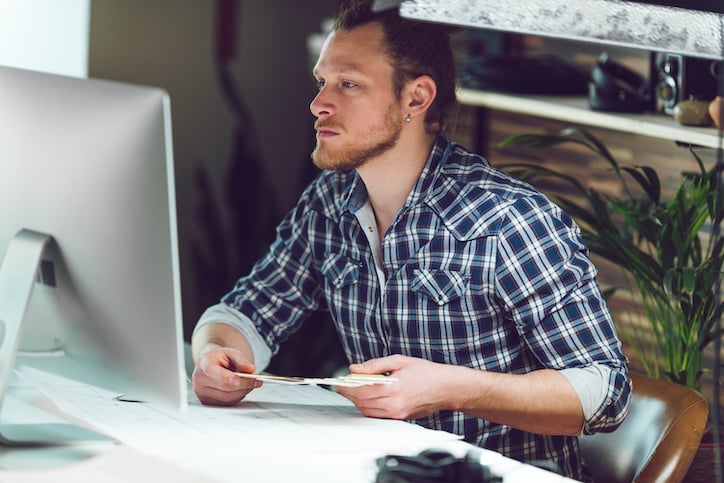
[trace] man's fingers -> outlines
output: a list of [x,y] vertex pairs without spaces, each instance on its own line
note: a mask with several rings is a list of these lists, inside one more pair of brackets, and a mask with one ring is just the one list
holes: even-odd
[[213,387],[206,386],[198,394],[199,401],[204,404],[230,406],[236,404],[248,394],[253,388],[230,391],[223,390]]
[[350,372],[362,374],[389,374],[401,368],[401,363],[398,356],[388,356],[383,358],[371,359],[359,364],[354,364],[350,365]]

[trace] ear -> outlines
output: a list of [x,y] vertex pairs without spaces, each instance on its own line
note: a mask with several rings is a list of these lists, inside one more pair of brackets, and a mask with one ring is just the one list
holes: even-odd
[[407,112],[412,116],[424,115],[425,113],[436,97],[437,89],[435,81],[429,75],[422,75],[412,80],[408,81],[406,88],[406,97],[405,97]]

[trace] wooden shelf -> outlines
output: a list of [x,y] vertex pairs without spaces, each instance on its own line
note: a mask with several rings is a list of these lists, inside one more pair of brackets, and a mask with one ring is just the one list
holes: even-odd
[[713,148],[719,148],[721,144],[719,132],[716,128],[707,128],[684,126],[680,125],[670,116],[662,114],[635,114],[594,111],[589,108],[587,97],[536,96],[514,95],[460,88],[457,93],[458,101],[462,104],[506,111],[568,122],[574,124],[597,127],[653,137]]

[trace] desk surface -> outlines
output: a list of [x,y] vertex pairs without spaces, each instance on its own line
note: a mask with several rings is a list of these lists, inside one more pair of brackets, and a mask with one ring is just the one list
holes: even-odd
[[265,482],[287,481],[304,482],[373,482],[377,473],[376,458],[388,454],[415,454],[424,449],[441,448],[461,456],[471,449],[479,453],[481,461],[507,482],[530,481],[550,482],[571,481],[554,474],[463,443],[454,435],[427,429],[400,421],[366,418],[347,400],[335,393],[315,386],[288,386],[268,383],[253,392],[237,406],[229,408],[203,406],[191,395],[188,410],[181,412],[169,411],[142,403],[128,403],[101,397],[72,381],[57,380],[56,376],[32,373],[34,387],[15,386],[12,395],[44,388],[43,398],[7,398],[3,405],[3,417],[18,422],[59,419],[68,419],[94,427],[119,442],[79,444],[58,448],[0,450],[1,480],[7,483],[25,483],[37,481],[92,481],[115,483],[121,481],[148,481],[149,475],[154,475],[154,481],[230,481]]

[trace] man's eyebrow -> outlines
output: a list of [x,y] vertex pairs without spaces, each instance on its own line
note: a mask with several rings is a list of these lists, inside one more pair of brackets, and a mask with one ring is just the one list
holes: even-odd
[[[324,70],[338,74],[363,74],[363,70],[361,64],[357,63],[346,63],[344,64],[337,64],[329,66],[329,68],[325,68]],[[319,71],[318,66],[314,66],[312,73],[313,75],[317,75]]]

